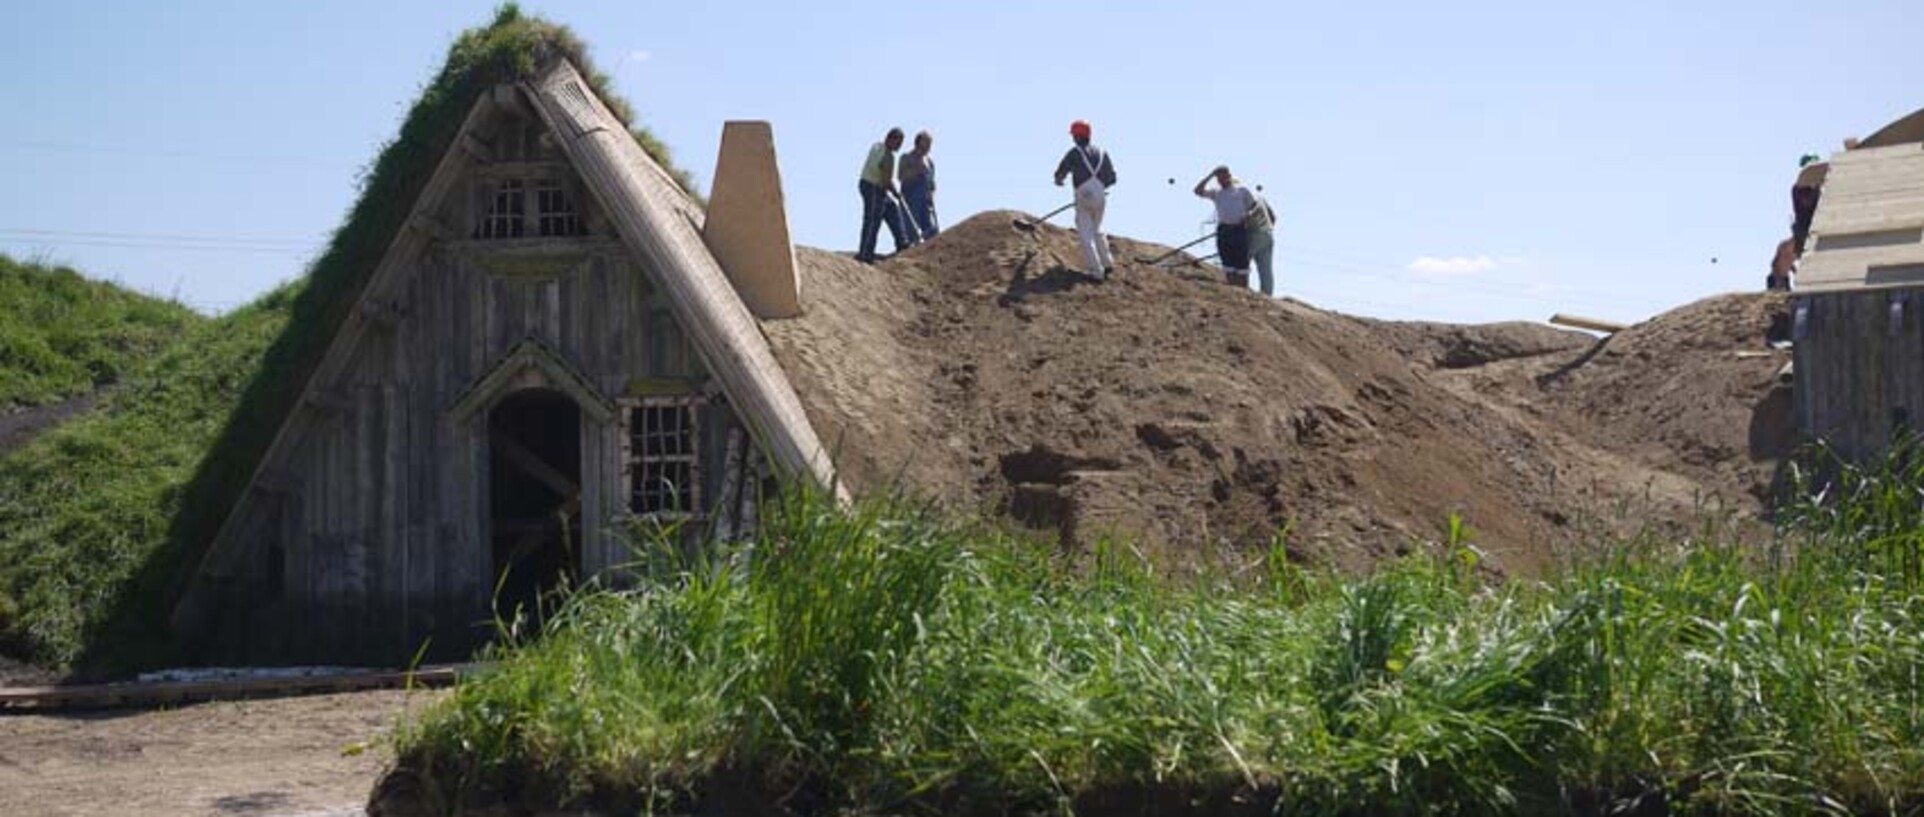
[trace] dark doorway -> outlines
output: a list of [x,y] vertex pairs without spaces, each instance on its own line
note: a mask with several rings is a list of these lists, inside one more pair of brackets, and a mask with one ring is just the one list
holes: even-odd
[[520,609],[538,618],[541,594],[575,578],[579,570],[581,473],[580,410],[570,398],[548,389],[514,392],[489,412],[491,540],[494,574],[498,589],[494,602],[496,611],[507,619]]

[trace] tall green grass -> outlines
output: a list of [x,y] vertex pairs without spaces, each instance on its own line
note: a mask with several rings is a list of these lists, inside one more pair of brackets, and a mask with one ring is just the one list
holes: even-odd
[[179,303],[143,296],[107,283],[88,280],[69,268],[19,261],[0,253],[0,410],[57,402],[118,381],[139,362],[150,358],[202,319]]
[[508,800],[661,812],[784,808],[798,813],[1413,813],[1888,813],[1924,806],[1924,602],[1916,580],[1813,554],[1849,543],[1800,529],[1763,546],[1704,540],[1615,542],[1537,582],[1490,585],[1478,578],[1460,526],[1438,551],[1353,578],[1305,571],[1279,562],[1236,579],[1166,581],[1123,545],[1104,544],[1090,568],[1067,570],[1029,544],[881,504],[846,512],[803,498],[772,516],[758,542],[664,570],[662,560],[631,590],[588,589],[565,601],[538,636],[496,648],[493,669],[463,686],[400,738],[400,772],[441,809]]

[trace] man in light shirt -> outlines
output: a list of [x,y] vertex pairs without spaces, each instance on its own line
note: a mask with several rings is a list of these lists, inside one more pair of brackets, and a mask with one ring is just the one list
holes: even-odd
[[[1216,244],[1220,263],[1225,270],[1228,284],[1247,288],[1249,276],[1250,234],[1246,221],[1259,204],[1254,193],[1238,181],[1226,166],[1217,166],[1198,182],[1193,191],[1199,197],[1213,200],[1217,216]],[[1213,177],[1218,185],[1212,189],[1206,186]]]
[[896,154],[905,139],[901,128],[891,128],[884,139],[871,147],[863,166],[858,184],[863,203],[863,213],[860,239],[856,259],[864,263],[872,263],[876,260],[875,247],[880,227],[885,220],[888,225],[898,253],[914,242],[905,237],[900,210],[896,205],[895,174]]

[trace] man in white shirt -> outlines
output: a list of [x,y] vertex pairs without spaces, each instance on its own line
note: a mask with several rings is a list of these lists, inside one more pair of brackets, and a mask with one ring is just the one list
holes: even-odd
[[[1246,222],[1253,211],[1259,206],[1255,194],[1237,180],[1226,166],[1218,166],[1200,180],[1192,191],[1199,197],[1212,200],[1216,208],[1217,220],[1216,244],[1220,263],[1225,270],[1228,283],[1235,286],[1247,287],[1249,278],[1250,234]],[[1211,190],[1206,186],[1213,177],[1218,185]]]

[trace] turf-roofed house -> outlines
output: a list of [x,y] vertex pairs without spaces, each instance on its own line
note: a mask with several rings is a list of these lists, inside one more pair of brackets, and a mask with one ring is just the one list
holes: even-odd
[[[797,285],[770,132],[764,123],[729,123],[708,212],[638,143],[563,29],[536,27],[514,51],[518,67],[493,67],[487,80],[444,74],[433,89],[465,89],[466,112],[435,134],[415,194],[374,239],[382,249],[342,272],[321,326],[289,326],[316,335],[308,365],[281,376],[288,396],[271,416],[243,468],[247,479],[189,575],[172,614],[175,629],[203,660],[398,663],[430,643],[433,655],[456,655],[476,642],[496,613],[530,605],[546,588],[612,572],[633,560],[631,525],[667,522],[688,540],[744,530],[766,488],[794,479],[834,486],[830,462],[757,322],[798,313]],[[352,215],[346,233],[367,225]]]

